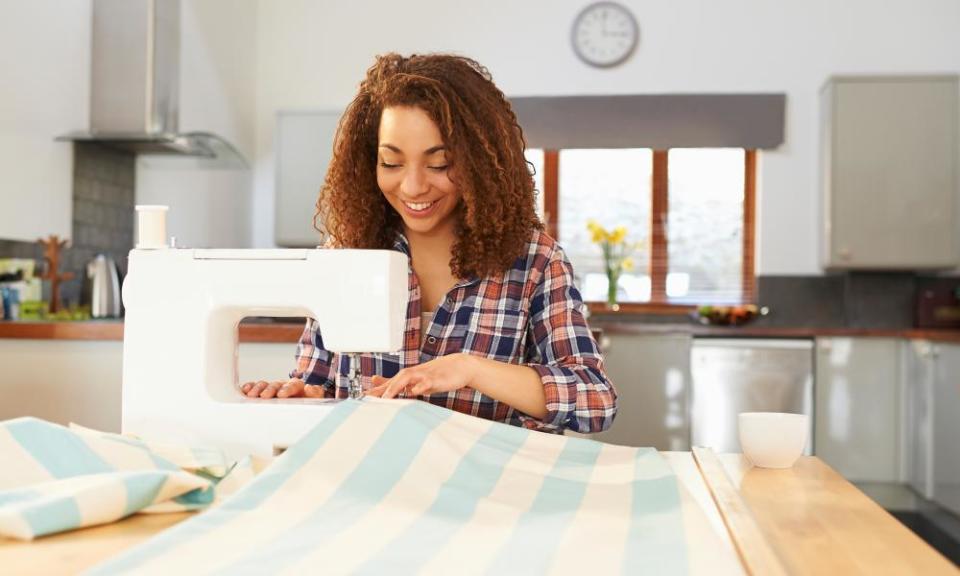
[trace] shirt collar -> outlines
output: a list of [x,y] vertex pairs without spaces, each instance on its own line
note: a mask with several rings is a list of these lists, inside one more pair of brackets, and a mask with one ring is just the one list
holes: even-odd
[[[405,235],[402,231],[397,231],[393,244],[393,249],[405,254],[410,258],[411,256],[409,242]],[[479,281],[481,279],[476,276],[472,276],[459,282],[455,285],[458,287],[469,285]],[[412,272],[412,263],[410,269]]]

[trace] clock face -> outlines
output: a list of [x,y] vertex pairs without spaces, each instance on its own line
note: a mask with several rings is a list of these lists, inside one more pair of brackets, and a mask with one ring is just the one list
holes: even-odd
[[575,52],[585,62],[596,67],[611,67],[621,63],[628,58],[638,44],[639,28],[632,14],[625,6],[612,2],[598,2],[588,6],[577,16],[572,29],[572,42]]

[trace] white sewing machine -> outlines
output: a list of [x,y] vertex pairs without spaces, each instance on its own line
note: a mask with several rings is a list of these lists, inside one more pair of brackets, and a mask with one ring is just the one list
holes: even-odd
[[[266,250],[137,249],[130,251],[128,273],[122,289],[125,308],[122,401],[122,431],[155,440],[221,448],[232,458],[252,453],[269,456],[275,446],[289,446],[326,414],[334,400],[304,399],[272,400],[248,399],[239,392],[237,377],[238,324],[245,316],[311,316],[319,322],[325,348],[340,353],[395,352],[402,348],[408,298],[408,258],[396,251],[296,249]],[[291,369],[295,350],[291,343]]]

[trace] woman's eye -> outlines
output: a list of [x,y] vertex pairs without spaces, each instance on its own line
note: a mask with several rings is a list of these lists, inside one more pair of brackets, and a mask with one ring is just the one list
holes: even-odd
[[391,164],[384,162],[380,162],[380,166],[386,169],[391,169],[399,167],[401,165],[395,164]]
[[447,170],[448,166],[446,165],[442,165],[444,166],[431,166],[429,167],[430,169],[438,172],[442,172],[446,170]]

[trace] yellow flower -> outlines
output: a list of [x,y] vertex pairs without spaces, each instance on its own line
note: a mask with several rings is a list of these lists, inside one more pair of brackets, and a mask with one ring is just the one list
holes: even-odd
[[610,233],[603,227],[591,218],[587,223],[587,227],[591,234],[591,241],[598,244],[610,240]]
[[631,271],[634,267],[634,262],[631,257],[627,257],[622,261],[621,266],[624,271]]
[[623,242],[626,236],[627,232],[626,228],[623,226],[619,226],[609,235],[609,239],[612,244],[619,244]]

